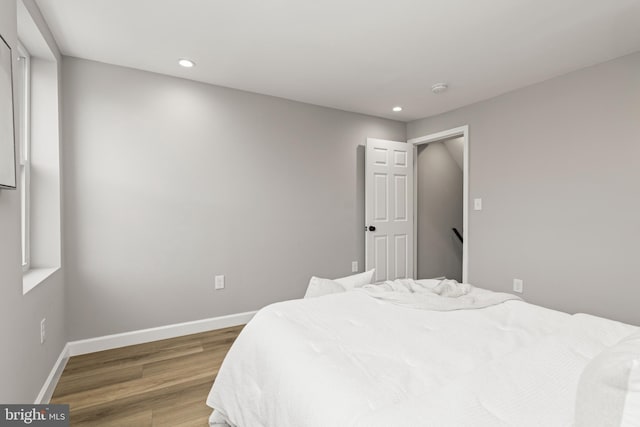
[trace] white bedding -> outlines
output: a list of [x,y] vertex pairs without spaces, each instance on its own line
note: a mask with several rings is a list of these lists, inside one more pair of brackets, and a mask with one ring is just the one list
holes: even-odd
[[484,308],[502,303],[509,300],[521,300],[517,296],[506,293],[494,292],[474,287],[469,284],[463,284],[453,280],[424,280],[418,281],[411,279],[398,279],[378,284],[372,284],[364,286],[360,289],[374,298],[410,308],[425,310],[442,311],[477,309]]
[[260,311],[244,329],[225,358],[206,403],[233,426],[244,427],[275,426],[279,427],[474,426],[570,426],[573,419],[575,387],[582,368],[597,353],[635,330],[632,326],[584,315],[572,316],[519,301],[509,301],[483,309],[440,312],[411,309],[375,299],[362,292],[353,291],[312,299],[290,301],[271,305]]

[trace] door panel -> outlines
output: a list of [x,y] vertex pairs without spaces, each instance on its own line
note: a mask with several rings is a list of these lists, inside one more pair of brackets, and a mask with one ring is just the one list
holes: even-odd
[[365,177],[366,258],[366,269],[376,268],[375,281],[381,281],[409,277],[413,272],[413,229],[414,225],[413,212],[413,167],[414,146],[406,143],[376,139],[367,139]]
[[374,247],[374,266],[367,266],[367,269],[376,268],[375,275],[375,282],[387,280],[388,270],[387,266],[388,266],[389,255],[388,246],[388,235],[373,235]]
[[395,260],[396,264],[395,265],[396,276],[399,278],[404,278],[408,277],[408,267],[407,263],[409,258],[408,237],[407,235],[394,235],[395,242],[395,246],[394,250],[396,255]]
[[395,210],[394,221],[406,221],[408,208],[407,204],[409,196],[407,193],[408,189],[407,182],[407,175],[394,175],[395,181]]
[[387,221],[388,217],[387,210],[388,212],[388,178],[386,174],[374,174],[374,196],[375,200],[374,204],[375,208],[375,212],[373,218],[377,221]]

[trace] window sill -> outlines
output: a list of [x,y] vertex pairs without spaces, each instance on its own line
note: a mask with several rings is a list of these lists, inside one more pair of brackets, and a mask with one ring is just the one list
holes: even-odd
[[30,291],[36,287],[43,282],[55,272],[59,270],[59,266],[54,268],[34,268],[27,271],[23,274],[23,295],[27,294]]

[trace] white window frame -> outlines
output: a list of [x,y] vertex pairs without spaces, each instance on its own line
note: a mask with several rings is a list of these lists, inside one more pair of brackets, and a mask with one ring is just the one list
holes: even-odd
[[23,272],[28,272],[31,266],[30,223],[31,169],[31,137],[30,133],[31,109],[31,57],[28,51],[20,41],[18,41],[18,61],[24,61],[24,65],[20,70],[22,74],[20,77],[22,82],[21,93],[15,94],[17,95],[19,110],[19,157],[20,179],[21,209],[22,264]]

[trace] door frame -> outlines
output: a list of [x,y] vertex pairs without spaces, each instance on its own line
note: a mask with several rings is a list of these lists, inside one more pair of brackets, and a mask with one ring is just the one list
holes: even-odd
[[457,137],[462,137],[464,150],[463,153],[463,231],[462,281],[468,284],[468,273],[469,223],[468,219],[469,215],[469,126],[465,125],[458,127],[410,139],[406,142],[413,145],[414,155],[414,224],[413,231],[414,235],[413,250],[414,266],[413,277],[417,278],[417,241],[418,203],[417,199],[418,195],[418,159],[417,152],[418,146]]

